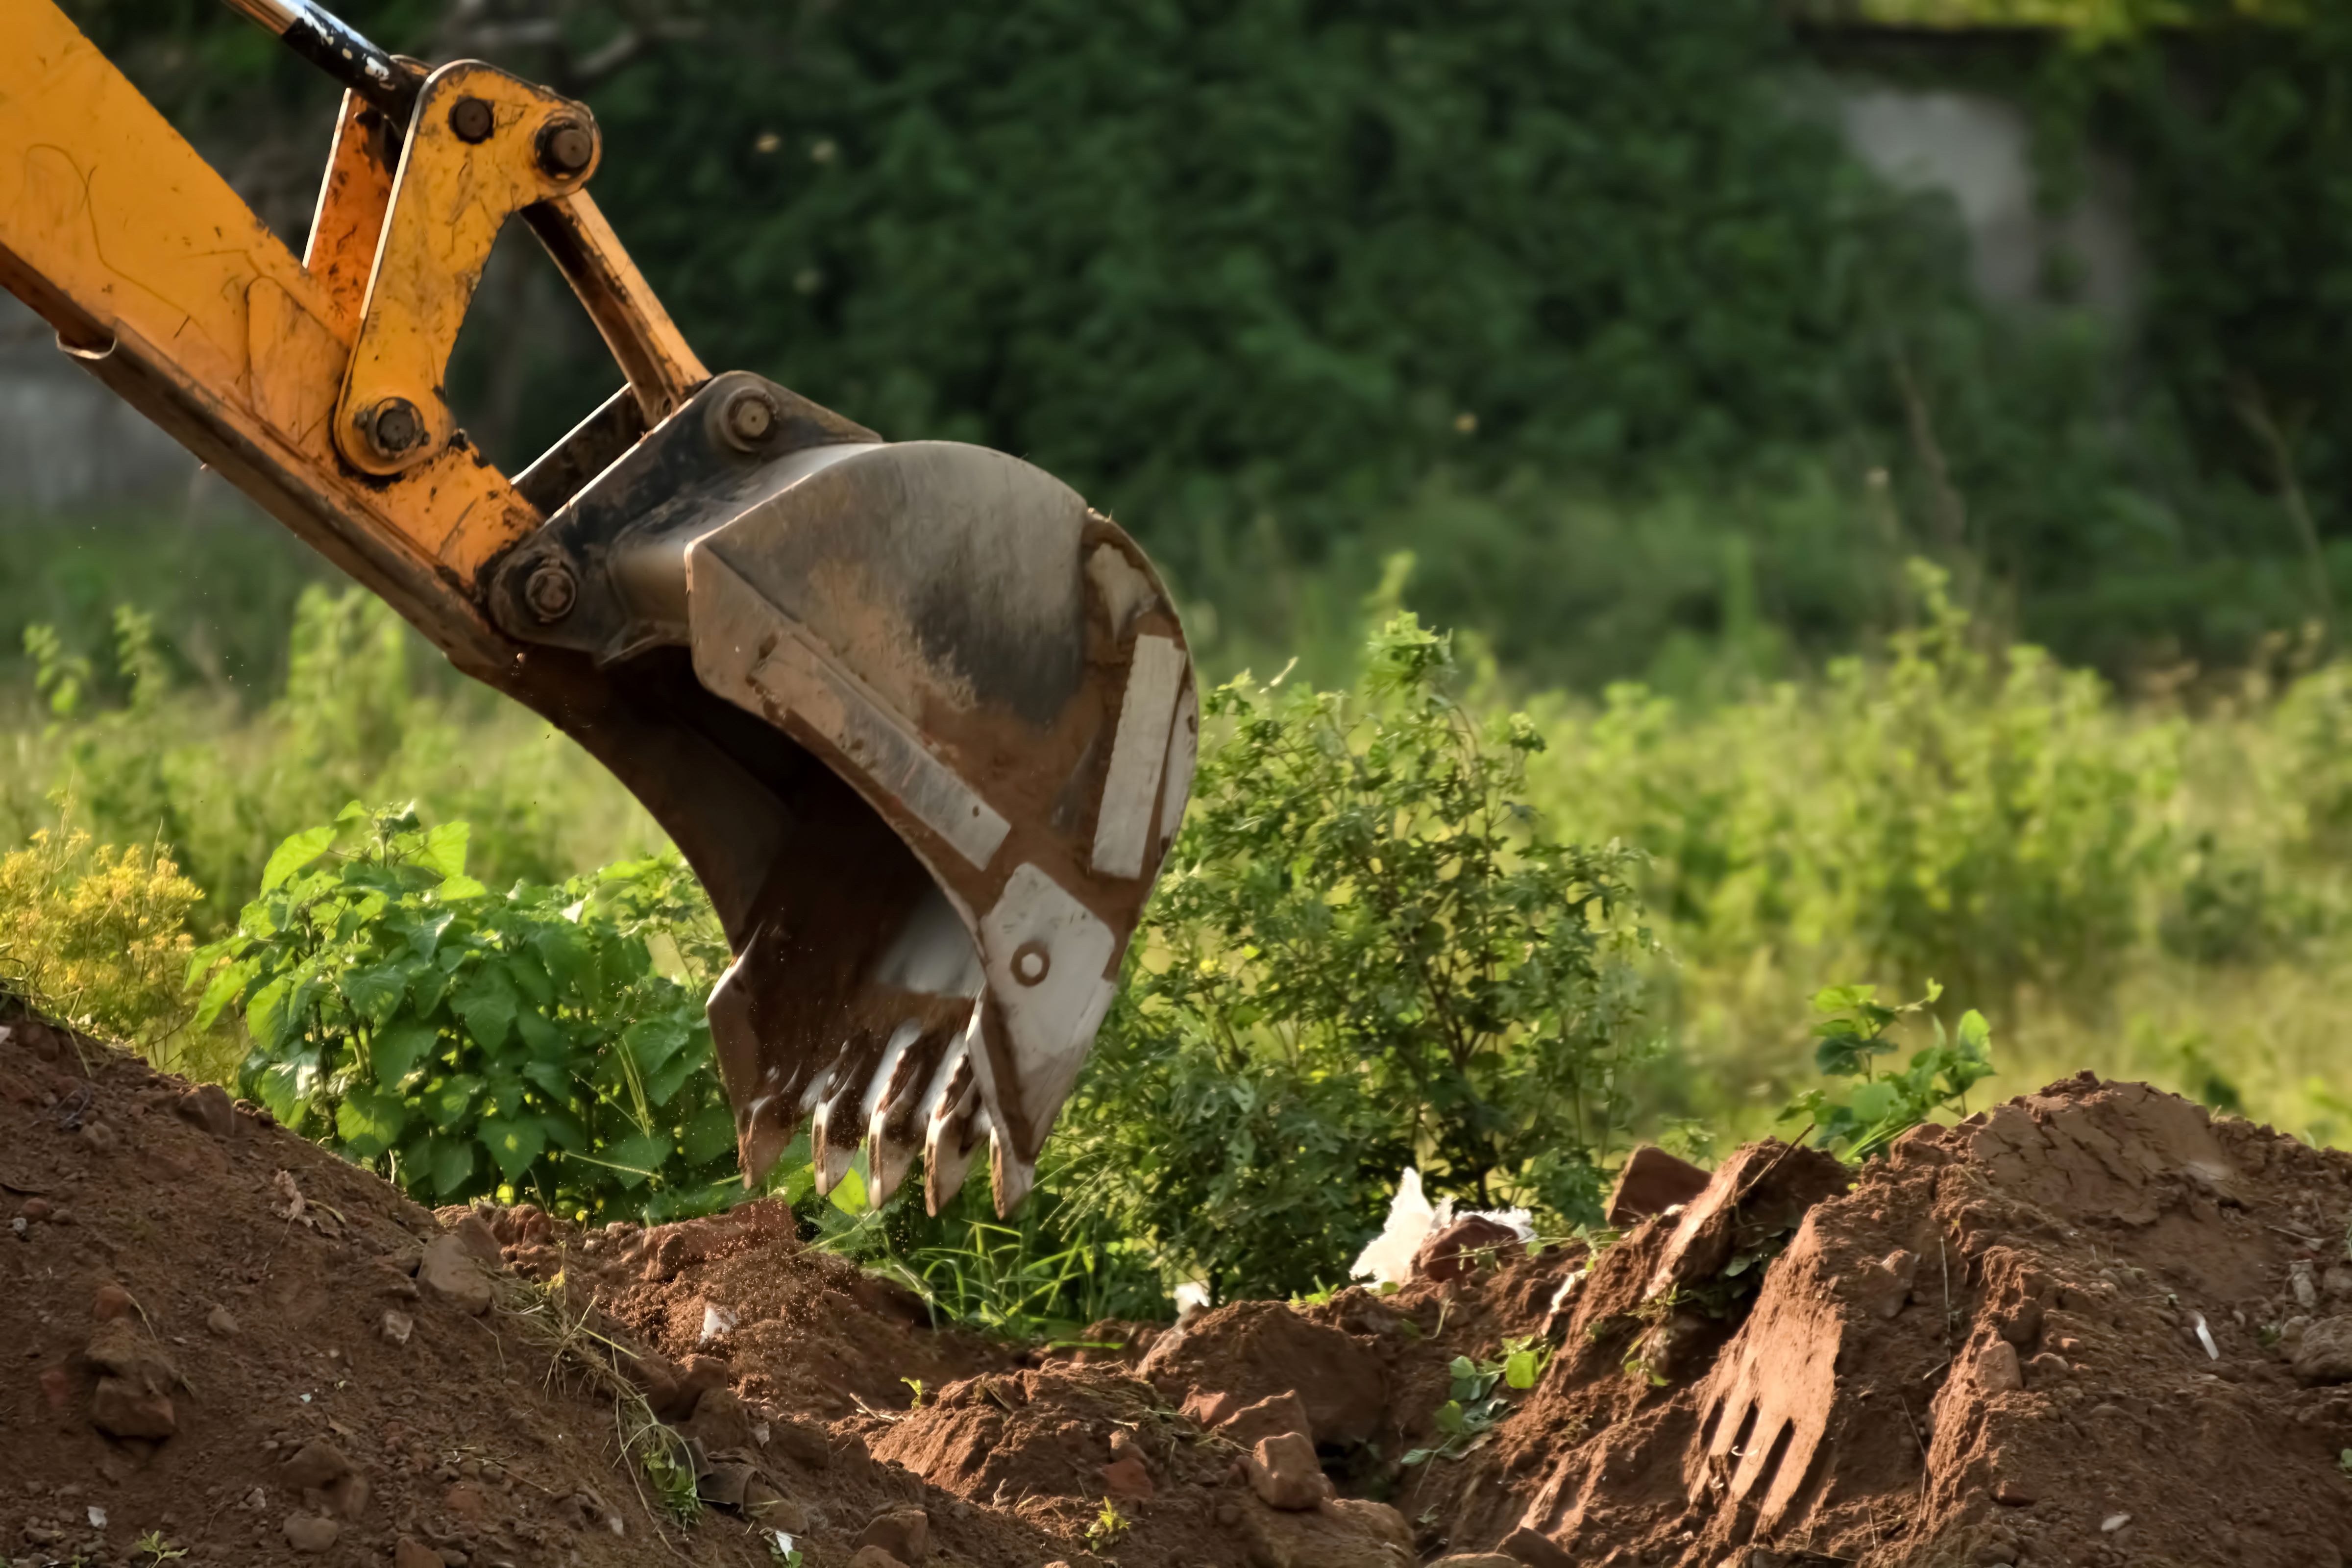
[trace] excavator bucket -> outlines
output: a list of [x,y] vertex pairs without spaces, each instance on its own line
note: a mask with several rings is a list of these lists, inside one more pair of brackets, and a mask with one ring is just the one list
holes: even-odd
[[[635,745],[721,752],[736,777],[689,803],[640,789],[682,839],[727,920],[735,959],[709,1006],[747,1180],[757,1181],[808,1122],[819,1190],[830,1191],[865,1143],[876,1202],[898,1187],[920,1149],[933,1211],[955,1193],[984,1139],[999,1209],[1018,1204],[1113,995],[1126,947],[1186,803],[1199,720],[1191,660],[1169,596],[1136,543],[1058,480],[1016,458],[954,442],[889,443],[758,376],[722,374],[586,483],[493,569],[489,608],[515,638],[574,649],[614,683],[672,694],[637,710]],[[569,442],[542,465],[579,467]]]
[[[1001,1210],[1019,1202],[1112,997],[1125,952],[1188,797],[1198,724],[1192,664],[1169,595],[1133,542],[1057,480],[1013,457],[947,442],[894,443],[752,374],[710,374],[677,331],[585,190],[603,144],[590,108],[478,60],[426,67],[380,49],[310,0],[229,0],[347,89],[307,252],[299,261],[49,0],[0,1],[0,283],[47,316],[69,353],[419,627],[464,671],[541,712],[616,773],[672,836],[709,892],[735,955],[709,1007],[747,1181],[764,1176],[806,1124],[824,1191],[868,1147],[872,1194],[887,1198],[923,1152],[933,1210],[955,1194],[984,1141]],[[472,447],[443,395],[448,357],[501,226],[517,216],[538,234],[630,384],[511,482]]]

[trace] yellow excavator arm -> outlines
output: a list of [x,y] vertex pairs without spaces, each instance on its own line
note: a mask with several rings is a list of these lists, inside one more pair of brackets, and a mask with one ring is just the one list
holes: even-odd
[[[828,1190],[866,1144],[877,1201],[900,1184],[919,1149],[935,1212],[987,1143],[999,1208],[1018,1204],[1113,994],[1123,956],[1188,796],[1198,729],[1192,666],[1171,599],[1135,542],[1054,478],[1009,456],[950,442],[892,442],[755,374],[705,370],[586,194],[602,146],[588,108],[478,61],[426,68],[384,53],[305,0],[231,0],[346,86],[305,256],[296,258],[50,0],[0,0],[0,281],[54,325],[62,350],[415,626],[468,675],[528,705],[580,742],[649,807],[705,883],[736,956],[709,1005],[747,1181],[757,1181],[807,1123],[820,1186]],[[520,476],[507,477],[469,444],[441,392],[449,355],[499,228],[519,215],[542,242],[610,347],[627,384]]]

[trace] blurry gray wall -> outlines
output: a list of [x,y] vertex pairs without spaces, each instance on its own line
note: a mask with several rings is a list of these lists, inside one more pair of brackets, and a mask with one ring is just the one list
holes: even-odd
[[21,512],[92,500],[184,492],[196,470],[195,459],[58,351],[51,328],[12,297],[0,292],[0,510]]
[[2064,302],[2079,304],[2118,328],[2129,326],[2139,293],[2140,262],[2130,226],[2128,175],[2111,160],[2093,156],[2082,198],[2063,213],[2042,209],[2032,159],[2031,127],[2018,106],[1991,95],[1848,79],[1835,88],[1840,125],[1852,150],[1884,176],[1899,184],[1950,196],[1969,237],[1971,275],[1979,296],[1993,303],[2027,308]]

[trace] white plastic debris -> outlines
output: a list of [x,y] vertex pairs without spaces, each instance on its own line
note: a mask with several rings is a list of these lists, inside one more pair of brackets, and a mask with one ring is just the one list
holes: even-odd
[[1177,1310],[1177,1315],[1180,1321],[1206,1309],[1210,1300],[1210,1289],[1204,1281],[1188,1280],[1177,1284],[1171,1292]]
[[2218,1361],[2220,1357],[2218,1347],[2210,1332],[2204,1316],[2200,1313],[2195,1313],[2195,1334],[2210,1359]]
[[1378,1283],[1402,1285],[1410,1278],[1412,1260],[1430,1233],[1440,1223],[1436,1210],[1425,1199],[1418,1169],[1410,1165],[1402,1173],[1382,1230],[1360,1253],[1349,1269],[1351,1278],[1374,1279]]
[[1510,1228],[1523,1242],[1534,1239],[1531,1213],[1525,1209],[1454,1212],[1451,1199],[1441,1199],[1433,1205],[1425,1198],[1418,1168],[1408,1166],[1402,1173],[1382,1231],[1362,1250],[1349,1269],[1351,1278],[1401,1286],[1410,1280],[1414,1258],[1430,1236],[1459,1218],[1481,1217]]
[[739,1321],[738,1314],[733,1310],[713,1304],[706,1303],[698,1342],[708,1344],[733,1329]]
[[109,1521],[107,1512],[102,1507],[92,1505],[86,1510],[90,1527],[97,1529],[103,1529]]
[[2100,1525],[2100,1529],[2103,1533],[2112,1533],[2119,1530],[2130,1521],[2131,1516],[2126,1512],[2116,1512],[2106,1517]]

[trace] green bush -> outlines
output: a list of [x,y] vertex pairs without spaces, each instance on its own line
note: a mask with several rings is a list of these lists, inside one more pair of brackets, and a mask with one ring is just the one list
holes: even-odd
[[1889,637],[1884,660],[1841,659],[1813,690],[1785,685],[1696,712],[1635,686],[1612,689],[1605,710],[1580,721],[1563,711],[1536,792],[1580,837],[1624,839],[1648,851],[1642,886],[1680,952],[1710,964],[1737,964],[1761,949],[1801,959],[1813,970],[1894,972],[1913,986],[1938,974],[1998,1009],[2028,984],[2048,994],[2095,994],[2142,936],[2168,837],[2164,811],[2179,779],[2177,725],[2128,722],[2095,674],[2064,668],[2032,647],[1987,647],[1982,628],[1948,598],[1943,574],[1918,568],[1918,624]]
[[475,865],[487,880],[553,882],[579,865],[646,854],[664,843],[656,827],[621,785],[543,721],[485,690],[459,683],[384,605],[357,587],[333,592],[315,584],[300,593],[285,639],[286,686],[257,711],[221,684],[191,679],[149,615],[118,605],[110,647],[79,649],[46,624],[26,636],[40,700],[0,752],[0,843],[22,841],[72,795],[76,821],[102,844],[162,843],[207,898],[194,911],[200,934],[216,934],[255,887],[272,846],[354,798],[423,800],[438,817],[468,821]]
[[192,945],[186,928],[188,914],[202,896],[163,850],[92,846],[89,835],[63,825],[37,832],[26,847],[0,856],[0,987],[45,1015],[98,1037],[135,1045],[161,1066],[184,1066],[184,1029],[193,1010],[183,981]]
[[1403,615],[1372,639],[1359,688],[1344,694],[1239,679],[1213,692],[1194,800],[1066,1131],[1086,1192],[1169,1278],[1203,1278],[1219,1295],[1290,1293],[1331,1279],[1378,1226],[1401,1170],[1417,1163],[1435,1193],[1537,1208],[1554,1226],[1598,1218],[1607,1158],[1628,1109],[1622,1077],[1650,1050],[1638,961],[1648,947],[1627,882],[1631,850],[1564,845],[1548,835],[1525,798],[1524,760],[1543,743],[1524,716],[1480,722],[1447,692],[1451,644]]
[[[286,1124],[397,1179],[417,1196],[450,1204],[496,1193],[583,1217],[676,1214],[715,1205],[737,1188],[733,1121],[717,1074],[702,1005],[709,943],[689,914],[699,900],[675,858],[618,865],[556,887],[518,884],[501,897],[466,874],[467,828],[459,823],[425,829],[410,811],[368,811],[353,804],[334,823],[294,835],[275,850],[235,933],[196,952],[189,976],[205,984],[199,1025],[233,1008],[253,1042],[237,1081]],[[650,938],[687,933],[678,978],[658,973]]]

